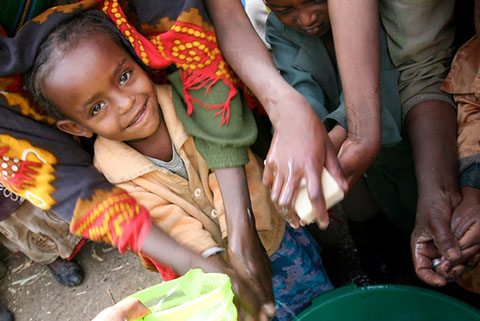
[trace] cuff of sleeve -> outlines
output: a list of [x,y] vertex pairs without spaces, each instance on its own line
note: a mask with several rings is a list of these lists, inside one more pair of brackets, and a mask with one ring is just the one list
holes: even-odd
[[215,169],[233,167],[239,167],[247,164],[249,160],[248,155],[248,149],[244,147],[237,148],[229,146],[222,146],[214,144],[210,144],[201,139],[195,139],[195,143],[197,148],[199,152],[206,161],[210,169]]
[[478,163],[474,163],[460,173],[460,185],[462,188],[468,186],[468,187],[479,188],[480,190],[480,164]]
[[219,253],[221,253],[225,251],[225,249],[221,247],[215,246],[216,247],[212,247],[202,252],[201,255],[204,259],[208,259],[210,257]]
[[445,102],[449,104],[454,108],[456,109],[456,106],[452,98],[449,94],[445,93],[427,93],[423,94],[420,94],[413,97],[409,99],[402,104],[402,119],[405,120],[405,118],[409,111],[416,105],[427,101],[436,100]]

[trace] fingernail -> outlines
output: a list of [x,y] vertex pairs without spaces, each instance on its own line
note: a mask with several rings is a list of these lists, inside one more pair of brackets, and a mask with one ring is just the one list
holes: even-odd
[[447,251],[447,259],[450,260],[457,260],[460,256],[459,250],[452,248],[448,250]]
[[273,193],[272,192],[271,197],[272,202],[277,203],[278,197],[278,195]]
[[329,221],[327,220],[321,220],[319,226],[321,230],[326,230],[329,224]]

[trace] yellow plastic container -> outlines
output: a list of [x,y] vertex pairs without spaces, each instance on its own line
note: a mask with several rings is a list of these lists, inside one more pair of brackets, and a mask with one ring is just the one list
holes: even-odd
[[153,312],[145,317],[137,320],[152,321],[237,321],[237,312],[233,302],[234,295],[231,286],[230,278],[226,274],[212,273],[205,273],[199,269],[195,269],[190,271],[183,276],[171,281],[161,283],[138,292],[130,296],[139,300]]

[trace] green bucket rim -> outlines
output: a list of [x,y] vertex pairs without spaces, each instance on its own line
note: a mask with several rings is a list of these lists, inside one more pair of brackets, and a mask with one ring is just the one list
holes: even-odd
[[344,286],[323,294],[312,301],[312,305],[299,315],[298,315],[296,320],[302,320],[302,318],[314,313],[323,306],[332,302],[340,300],[343,298],[364,293],[381,292],[385,290],[389,290],[389,292],[406,292],[411,293],[413,292],[421,294],[423,296],[432,297],[439,300],[439,303],[444,302],[448,302],[449,305],[454,306],[470,314],[477,319],[480,320],[480,311],[470,305],[448,295],[431,290],[414,286],[406,285],[392,285],[388,284],[384,285],[371,285],[359,287],[353,284],[352,285]]

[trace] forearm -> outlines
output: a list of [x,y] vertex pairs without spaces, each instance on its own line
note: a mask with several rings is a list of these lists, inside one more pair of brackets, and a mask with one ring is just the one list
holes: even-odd
[[380,73],[379,24],[378,2],[373,0],[352,1],[346,0],[337,0],[328,2],[328,7],[331,20],[336,52],[345,100],[348,123],[348,134],[350,139],[369,142],[365,145],[374,156],[380,147],[381,139],[381,129],[379,82]]
[[215,171],[220,188],[226,214],[226,218],[228,238],[228,248],[230,263],[234,271],[247,279],[256,291],[260,302],[265,305],[270,312],[267,312],[271,317],[273,313],[273,300],[272,279],[269,259],[265,250],[261,242],[255,226],[255,219],[251,210],[251,204],[248,189],[246,174],[243,167],[219,169]]
[[281,76],[278,72],[273,62],[269,52],[254,30],[243,9],[239,0],[206,0],[207,6],[215,28],[222,53],[229,64],[240,78],[255,95],[259,100],[267,112],[274,126],[277,126],[282,114],[286,112],[285,108],[291,107],[292,111],[296,108],[301,108],[305,106],[301,104],[293,105],[282,105],[282,110],[276,108],[282,100],[282,96],[287,97],[288,94],[298,96],[298,99],[303,99]]
[[427,101],[419,104],[410,110],[406,116],[405,122],[411,142],[413,150],[418,187],[420,197],[426,193],[433,192],[440,190],[457,193],[459,189],[457,166],[456,121],[456,113],[450,104],[440,101]]
[[209,272],[223,272],[223,267],[216,261],[203,259],[200,255],[182,246],[156,226],[152,225],[145,238],[142,247],[142,253],[158,262],[171,266],[177,274],[182,275],[184,274],[193,268],[199,268]]
[[226,214],[227,232],[229,240],[229,249],[234,251],[241,250],[243,246],[237,243],[243,239],[254,237],[256,233],[255,224],[255,219],[252,213],[250,199],[245,171],[243,167],[217,169],[215,172],[220,188]]

